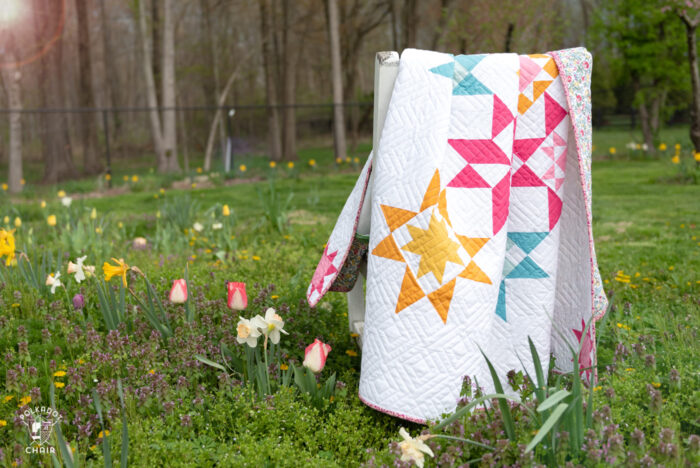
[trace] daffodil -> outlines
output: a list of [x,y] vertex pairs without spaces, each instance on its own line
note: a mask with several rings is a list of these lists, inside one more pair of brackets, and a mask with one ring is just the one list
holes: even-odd
[[60,279],[61,274],[59,272],[54,273],[50,273],[47,277],[45,283],[46,286],[50,286],[51,290],[51,294],[55,294],[55,289],[63,285]]
[[14,221],[14,226],[17,228],[21,227],[22,223],[22,222],[20,217],[16,217]]
[[280,333],[289,334],[283,329],[284,325],[284,321],[276,312],[274,308],[267,308],[264,319],[261,315],[255,316],[250,322],[254,327],[259,329],[262,334],[274,344],[280,343]]
[[432,457],[435,455],[430,448],[425,444],[425,440],[435,436],[433,435],[424,435],[412,438],[404,428],[400,428],[399,433],[404,440],[398,444],[401,450],[401,461],[415,463],[419,468],[423,468],[426,454]]
[[212,225],[212,229],[215,230],[221,230],[223,228],[223,224],[221,223],[213,223]]
[[90,217],[93,221],[94,220],[97,218],[97,212],[95,208],[93,208],[91,212]]
[[15,230],[8,231],[4,229],[0,228],[0,257],[6,257],[5,262],[7,266],[11,265],[15,257],[15,241],[14,234]]
[[317,164],[316,163],[315,159],[310,159],[308,163],[309,165],[309,166],[313,167]]
[[133,183],[134,183],[138,182],[139,178],[138,175],[133,175],[131,179]]
[[661,151],[665,151],[667,149],[667,145],[665,143],[661,143],[659,146],[659,150]]
[[269,163],[269,167],[273,169],[276,168],[276,162],[274,161],[270,161]]
[[247,168],[246,165],[242,164],[239,167],[240,172],[246,172]]
[[66,192],[63,190],[59,190],[57,194],[58,198],[62,198],[66,197]]
[[65,196],[61,198],[61,202],[63,206],[68,207],[72,204],[72,198],[67,196]]
[[106,175],[105,173],[105,177],[104,175],[105,180],[110,181],[111,179],[111,174],[107,173]]
[[241,318],[238,323],[237,328],[237,341],[241,344],[246,343],[249,347],[254,348],[257,346],[257,341],[261,334],[260,330],[252,323],[252,320]]
[[2,185],[2,189],[3,191],[7,191],[8,189],[9,188],[7,183],[3,183]]
[[700,152],[694,152],[694,159],[696,162],[700,162]]
[[675,155],[671,158],[671,162],[674,164],[678,164],[680,163],[680,159],[679,155]]
[[6,225],[9,225],[10,221],[10,217],[9,216],[5,216],[3,219],[3,223]]
[[226,217],[230,216],[230,209],[228,205],[226,204],[224,204],[222,208],[222,214],[225,218]]
[[611,147],[609,148],[609,152],[611,155],[615,155],[616,153],[616,149],[615,147]]
[[105,281],[110,281],[112,277],[117,276],[121,276],[123,284],[126,289],[127,283],[126,274],[130,267],[125,263],[123,259],[112,258],[112,261],[118,265],[112,265],[108,262],[104,262],[103,267],[103,272],[105,276]]
[[85,273],[83,263],[87,257],[86,255],[76,259],[77,263],[73,263],[69,261],[67,271],[68,274],[75,274],[74,278],[77,283],[81,283],[85,278]]
[[204,228],[202,224],[198,222],[195,222],[193,226],[193,229],[197,232],[201,232],[203,229]]
[[294,162],[290,161],[287,164],[288,169],[293,169],[294,167]]
[[47,216],[47,224],[52,227],[56,226],[57,222],[57,220],[56,215],[52,215],[54,214]]
[[40,203],[40,206],[42,209],[47,207],[45,206],[47,205],[45,201],[43,199]]

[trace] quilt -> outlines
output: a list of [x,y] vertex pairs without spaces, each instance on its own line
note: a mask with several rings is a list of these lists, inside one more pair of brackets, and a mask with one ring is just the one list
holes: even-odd
[[329,290],[348,290],[337,278],[356,278],[345,272],[358,264],[357,229],[363,206],[368,203],[370,220],[369,243],[366,249],[366,294],[359,398],[375,409],[418,423],[437,418],[455,409],[465,375],[489,392],[494,389],[483,354],[489,358],[504,383],[510,369],[534,371],[527,337],[535,342],[546,375],[551,355],[557,371],[573,372],[570,346],[582,349],[579,372],[595,379],[595,321],[603,316],[607,303],[598,272],[591,227],[590,129],[590,87],[591,55],[583,48],[531,55],[503,54],[458,55],[411,49],[404,50],[382,133],[338,219],[307,291],[308,304],[315,306]]

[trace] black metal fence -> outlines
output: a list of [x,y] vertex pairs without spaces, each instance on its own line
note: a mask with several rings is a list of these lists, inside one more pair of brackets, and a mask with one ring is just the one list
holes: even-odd
[[[30,166],[42,163],[42,145],[52,140],[48,136],[50,126],[45,125],[46,119],[53,118],[65,119],[72,153],[77,166],[81,166],[83,148],[80,133],[81,118],[87,113],[95,120],[98,144],[98,149],[106,167],[119,171],[120,167],[130,167],[145,165],[154,165],[155,155],[149,114],[154,108],[143,107],[88,108],[62,108],[0,109],[0,170],[7,165],[9,122],[10,113],[20,112],[22,120],[23,161]],[[222,152],[226,151],[227,140],[231,143],[233,152],[238,155],[267,154],[269,141],[268,122],[268,105],[244,105],[227,107],[205,106],[181,106],[169,108],[157,108],[161,111],[176,111],[178,150],[181,159],[186,157],[195,164],[203,158],[211,129],[217,110],[222,112],[222,122],[216,129],[213,151],[215,161],[220,161]],[[312,146],[332,148],[332,128],[333,104],[298,104],[291,106],[277,105],[282,123],[282,115],[288,108],[293,107],[297,141],[300,148]],[[348,145],[352,145],[358,141],[372,137],[373,102],[354,102],[343,104],[346,120]]]

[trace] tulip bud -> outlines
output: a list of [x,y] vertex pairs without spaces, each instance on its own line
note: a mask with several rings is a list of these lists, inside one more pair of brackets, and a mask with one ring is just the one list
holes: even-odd
[[170,292],[169,299],[173,304],[179,304],[184,303],[187,299],[187,285],[185,279],[178,279],[174,281]]
[[228,298],[227,303],[228,307],[234,310],[244,310],[247,306],[247,297],[246,292],[245,283],[241,282],[228,282],[227,285],[228,294]]
[[81,294],[77,294],[73,297],[72,302],[75,310],[81,310],[84,306],[84,296]]
[[230,216],[230,209],[228,205],[226,203],[222,208],[222,215],[225,216]]
[[94,220],[97,218],[97,213],[95,208],[93,208],[91,212],[90,217],[93,221]]
[[306,347],[305,352],[305,359],[304,357],[303,365],[314,373],[318,373],[322,371],[325,366],[326,360],[328,355],[331,350],[331,346],[317,339],[313,343]]

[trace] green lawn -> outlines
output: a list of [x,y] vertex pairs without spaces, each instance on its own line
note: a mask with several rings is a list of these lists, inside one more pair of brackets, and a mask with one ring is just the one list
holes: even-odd
[[[415,436],[422,428],[367,409],[357,398],[360,352],[347,330],[347,307],[343,294],[332,293],[314,310],[304,304],[306,287],[337,216],[358,175],[358,164],[335,164],[326,150],[304,150],[296,167],[267,168],[263,160],[246,160],[248,169],[236,177],[274,177],[275,204],[267,181],[226,185],[226,178],[216,177],[209,188],[169,189],[172,178],[161,178],[146,171],[124,194],[74,200],[69,210],[60,205],[55,192],[88,193],[96,190],[94,179],[54,187],[30,186],[26,195],[0,205],[0,217],[23,220],[16,233],[18,250],[27,252],[36,269],[41,269],[42,252],[65,253],[60,269],[67,291],[49,292],[40,273],[34,283],[14,267],[0,267],[0,348],[4,353],[0,368],[0,463],[22,462],[24,466],[50,462],[49,457],[23,453],[28,441],[26,429],[14,420],[20,398],[32,396],[32,403],[50,404],[51,382],[58,382],[55,405],[64,412],[63,434],[84,464],[102,467],[104,456],[93,390],[99,397],[115,460],[119,458],[123,429],[116,380],[124,382],[130,466],[347,466],[392,464],[397,457],[398,429],[404,425]],[[593,166],[594,230],[601,273],[615,306],[599,330],[599,381],[593,390],[595,430],[587,439],[591,447],[601,446],[616,433],[624,439],[624,455],[616,454],[616,464],[634,456],[673,466],[699,462],[696,434],[700,431],[700,376],[697,365],[700,312],[700,185],[667,184],[680,170],[666,158],[655,160],[618,154],[615,160],[596,158]],[[303,360],[303,348],[317,337],[333,346],[321,381],[335,373],[339,382],[333,399],[319,406],[292,385],[261,398],[235,376],[227,381],[223,373],[194,359],[196,353],[221,363],[220,342],[241,355],[243,347],[235,342],[237,319],[263,313],[271,306],[286,320],[279,364]],[[145,272],[163,300],[173,336],[159,339],[139,303],[127,293],[123,324],[109,332],[97,294],[98,282],[93,278],[78,286],[66,272],[67,257],[74,261],[78,254],[87,255],[86,264],[100,266],[114,256]],[[494,463],[530,463],[517,446],[499,445],[500,419],[489,413],[489,418],[462,419],[465,438],[477,432],[499,447]],[[484,455],[484,450],[465,443],[429,441],[441,466],[458,465]],[[172,280],[182,277],[188,264],[191,306],[196,310],[196,320],[187,323],[184,308],[165,301]],[[227,309],[225,281],[246,281],[250,306],[241,313]],[[623,147],[630,135],[620,131],[596,133],[596,148]],[[591,448],[574,460],[586,466],[608,466],[611,462]],[[279,233],[268,221],[293,193],[286,210],[289,222]],[[129,286],[141,300],[147,301],[145,282],[132,272],[128,274]],[[517,440],[524,445],[533,437],[531,425],[519,419]],[[74,310],[70,298],[81,291],[86,298],[83,313]],[[689,145],[679,130],[671,129],[667,144]],[[145,236],[151,246],[144,251],[131,248],[131,239]],[[46,226],[47,215],[58,215],[57,227]],[[232,218],[222,217],[223,203],[233,210]],[[194,221],[205,225],[201,234],[190,229]],[[637,429],[646,435],[641,445],[636,445]],[[44,263],[57,270],[56,260],[45,257]],[[216,222],[226,223],[223,230],[212,229]],[[307,164],[311,158],[318,162],[314,171]]]

